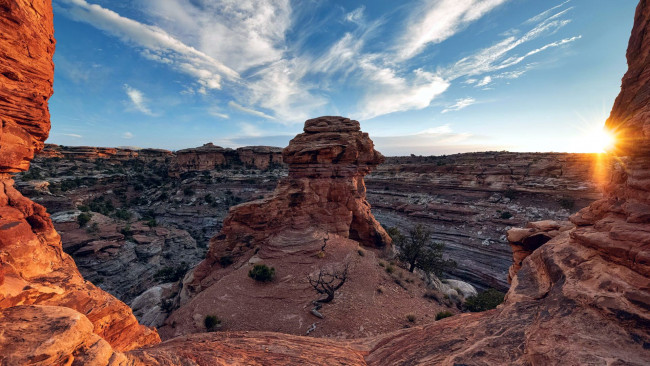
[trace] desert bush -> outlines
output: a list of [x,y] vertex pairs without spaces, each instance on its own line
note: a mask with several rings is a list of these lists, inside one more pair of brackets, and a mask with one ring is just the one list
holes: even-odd
[[575,204],[575,200],[569,197],[563,197],[559,199],[558,198],[558,202],[561,207],[565,209],[570,210],[574,208]]
[[150,219],[146,221],[146,225],[150,227],[156,227],[157,225],[157,221],[154,219]]
[[325,295],[326,297],[316,301],[320,303],[329,303],[334,299],[336,291],[345,284],[348,278],[350,263],[346,262],[341,268],[335,269],[323,269],[322,267],[317,275],[313,277],[309,274],[308,279],[309,283],[318,294]]
[[275,268],[266,266],[265,264],[255,264],[248,274],[253,280],[260,282],[269,282],[273,280],[275,276]]
[[183,261],[181,264],[176,267],[165,267],[159,270],[154,276],[155,279],[164,283],[171,282],[175,282],[183,278],[185,274],[189,269],[189,265]]
[[77,216],[77,221],[80,227],[84,227],[91,219],[92,218],[92,214],[85,212],[83,212]]
[[221,325],[221,321],[217,316],[213,315],[206,315],[204,319],[204,324],[206,328],[207,331],[211,332],[215,330]]
[[120,209],[115,212],[115,217],[122,220],[127,221],[132,217],[132,215],[128,210],[122,209]]
[[409,236],[407,237],[401,234],[398,229],[390,228],[388,233],[393,232],[392,236],[393,242],[399,251],[398,258],[408,266],[409,272],[413,272],[417,267],[426,273],[433,273],[440,278],[443,271],[455,266],[457,264],[452,260],[443,259],[444,244],[431,241],[432,232],[426,229],[420,224],[419,224],[409,231]]
[[406,315],[406,319],[410,322],[413,323],[415,322],[417,318],[415,314],[414,314],[411,313]]
[[86,232],[89,234],[95,234],[99,232],[100,231],[99,226],[97,222],[96,222],[91,225],[91,226],[86,229]]
[[195,192],[194,191],[191,187],[187,187],[183,189],[183,194],[187,196],[191,196],[194,195]]
[[453,316],[454,315],[452,312],[446,311],[442,311],[437,313],[435,319],[436,321],[439,320],[449,317]]
[[219,262],[222,267],[226,267],[230,265],[234,262],[232,256],[230,255],[224,255],[219,258]]
[[362,257],[365,256],[365,251],[361,249],[360,249],[356,252],[358,252],[358,255]]
[[509,188],[504,191],[503,196],[511,200],[516,198],[517,196],[517,191],[511,188]]
[[488,289],[474,296],[467,298],[464,304],[465,309],[471,312],[479,312],[488,310],[496,308],[500,304],[504,301],[505,294],[495,289]]
[[500,218],[503,219],[509,219],[513,217],[513,216],[510,212],[506,211],[502,212],[501,211]]

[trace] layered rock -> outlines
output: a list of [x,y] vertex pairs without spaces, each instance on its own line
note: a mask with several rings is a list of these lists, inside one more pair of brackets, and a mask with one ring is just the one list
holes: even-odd
[[370,206],[365,198],[365,186],[363,178],[370,170],[383,161],[383,156],[375,150],[367,134],[360,131],[359,123],[342,117],[322,117],[306,121],[304,131],[293,139],[283,153],[284,162],[289,165],[289,176],[281,182],[271,196],[234,207],[224,222],[222,231],[212,239],[206,259],[194,270],[192,281],[186,285],[197,291],[210,284],[203,283],[215,266],[219,267],[220,258],[227,256],[238,260],[249,252],[251,247],[264,244],[279,233],[290,230],[298,231],[317,230],[356,240],[367,246],[382,247],[390,244],[390,238],[370,212]]
[[513,278],[521,268],[523,260],[530,255],[534,251],[561,233],[573,229],[575,226],[569,222],[558,222],[551,220],[543,220],[545,221],[532,222],[528,223],[525,228],[514,228],[507,231],[507,238],[512,250],[513,263],[510,267],[508,273],[508,282],[511,283]]
[[177,151],[170,167],[170,176],[177,177],[188,172],[213,170],[226,167],[230,167],[234,165],[241,165],[245,167],[253,167],[262,170],[266,170],[273,165],[281,164],[282,160],[282,151],[280,148],[267,146],[252,146],[239,148],[235,150],[214,145],[210,142],[200,147],[181,150]]
[[27,169],[34,153],[42,148],[50,127],[47,101],[52,92],[53,65],[51,61],[54,47],[51,4],[45,0],[0,2],[2,39],[0,43],[0,86],[0,117],[3,127],[0,144],[0,307],[5,309],[20,305],[30,304],[49,305],[70,308],[84,314],[91,323],[94,333],[119,350],[126,350],[158,342],[159,338],[156,332],[139,324],[127,306],[82,278],[71,258],[63,252],[60,240],[44,207],[35,203],[24,197],[14,188],[11,173]]

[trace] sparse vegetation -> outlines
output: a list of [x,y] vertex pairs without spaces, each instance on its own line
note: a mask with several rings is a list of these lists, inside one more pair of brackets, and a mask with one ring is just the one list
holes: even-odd
[[91,219],[92,218],[92,214],[85,212],[83,212],[77,216],[77,221],[80,227],[84,227]]
[[154,276],[155,279],[164,283],[171,282],[175,282],[179,280],[184,277],[185,273],[189,270],[189,265],[183,261],[181,264],[176,267],[165,267],[158,271]]
[[488,310],[496,308],[500,304],[504,301],[505,294],[495,289],[488,289],[474,296],[467,298],[464,304],[465,309],[471,312],[479,312]]
[[356,252],[358,252],[358,255],[362,257],[365,256],[365,251],[361,249],[360,249]]
[[206,315],[204,319],[204,323],[205,327],[208,332],[212,332],[216,330],[221,325],[221,321],[217,316],[213,315]]
[[568,210],[572,210],[574,208],[575,204],[575,200],[569,197],[563,197],[559,199],[558,200],[558,204],[563,208]]
[[406,319],[410,322],[413,323],[415,322],[417,318],[415,314],[410,313],[406,315]]
[[308,280],[310,284],[318,294],[325,295],[325,298],[316,301],[320,303],[326,303],[331,302],[334,298],[336,291],[344,285],[348,278],[349,267],[349,263],[345,263],[343,268],[331,270],[320,269],[319,273],[314,277],[308,275]]
[[226,267],[232,264],[233,263],[233,259],[232,256],[228,255],[225,255],[219,258],[219,262],[222,267]]
[[517,196],[517,191],[511,188],[509,188],[504,191],[503,196],[511,200],[516,198]]
[[421,224],[417,224],[413,229],[409,231],[409,236],[407,237],[401,234],[398,229],[390,228],[389,233],[393,233],[391,236],[395,245],[399,249],[398,258],[407,265],[409,272],[413,272],[416,268],[420,269],[426,273],[433,273],[437,276],[441,276],[443,271],[455,266],[457,264],[452,260],[443,259],[444,244],[431,241],[431,231],[427,230]]
[[502,219],[509,219],[513,217],[513,216],[510,212],[506,211],[502,211],[504,212],[501,212],[500,217]]
[[255,264],[248,274],[253,280],[260,282],[270,282],[274,279],[275,275],[275,268],[266,266],[265,264]]
[[453,316],[454,314],[449,311],[442,311],[437,313],[435,319],[436,321],[439,320],[449,317]]

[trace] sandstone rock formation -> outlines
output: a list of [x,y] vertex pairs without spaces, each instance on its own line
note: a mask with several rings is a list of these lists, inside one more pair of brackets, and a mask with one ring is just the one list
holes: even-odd
[[367,134],[360,131],[359,123],[342,117],[320,117],[305,122],[305,132],[295,137],[283,152],[284,162],[289,165],[289,176],[281,182],[271,196],[238,206],[232,210],[224,222],[224,230],[212,239],[206,259],[194,270],[191,283],[186,284],[196,292],[210,284],[201,282],[208,277],[222,257],[231,257],[235,261],[247,261],[253,246],[259,245],[265,250],[264,244],[280,232],[290,230],[299,231],[318,230],[358,241],[367,246],[380,248],[390,244],[390,238],[370,212],[370,207],[365,198],[365,186],[363,178],[370,170],[383,161],[383,156],[375,150]]
[[[233,207],[224,222],[222,231],[212,239],[206,259],[185,277],[180,299],[181,308],[171,314],[160,331],[165,338],[204,330],[204,317],[211,314],[221,317],[227,329],[275,330],[293,334],[304,334],[314,325],[317,330],[310,335],[349,337],[376,334],[388,330],[398,329],[405,325],[407,313],[412,312],[423,322],[432,321],[437,311],[446,308],[424,298],[426,289],[420,279],[379,259],[383,251],[391,251],[390,238],[370,213],[370,205],[366,202],[363,176],[383,160],[366,134],[360,131],[358,122],[341,117],[320,117],[306,122],[304,132],[293,139],[283,153],[285,162],[289,167],[289,176],[281,181],[273,193],[262,199]],[[322,269],[332,271],[350,262],[350,279],[342,289],[338,300],[324,307],[325,319],[321,321],[309,313],[313,301],[319,298],[307,281],[307,276]],[[277,280],[265,285],[258,284],[247,275],[254,264],[261,263],[275,268]]]
[[527,257],[534,251],[561,233],[573,229],[575,226],[569,222],[558,222],[550,220],[534,222],[527,223],[526,228],[514,228],[507,231],[507,238],[512,249],[513,263],[509,269],[508,276],[508,282],[511,283],[514,277],[521,267],[523,260]]
[[245,167],[254,167],[261,170],[265,170],[274,164],[281,164],[282,160],[281,148],[266,146],[252,146],[239,148],[235,150],[214,145],[210,142],[200,147],[180,150],[176,152],[170,167],[170,176],[174,177],[178,177],[183,173],[195,171],[206,171],[236,165],[242,165]]
[[24,197],[14,188],[11,173],[27,169],[34,152],[41,149],[50,127],[47,100],[52,92],[53,66],[51,62],[54,46],[51,3],[43,0],[0,1],[2,38],[0,42],[0,114],[3,128],[0,143],[0,308],[10,308],[17,305],[32,304],[60,306],[72,309],[84,314],[92,323],[94,332],[117,350],[126,350],[158,342],[159,338],[155,331],[139,325],[127,306],[82,278],[71,258],[62,251],[61,242],[44,207],[34,203]]

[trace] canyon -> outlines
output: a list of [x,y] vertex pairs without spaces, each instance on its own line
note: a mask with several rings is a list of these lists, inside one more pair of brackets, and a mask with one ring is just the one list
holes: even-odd
[[[0,360],[4,363],[147,365],[192,364],[447,364],[593,364],[644,365],[650,357],[650,190],[648,141],[650,136],[650,3],[640,0],[627,52],[628,70],[606,126],[618,136],[612,168],[596,180],[566,181],[567,177],[598,173],[583,157],[556,155],[531,162],[502,163],[509,153],[488,153],[441,158],[410,157],[415,163],[409,168],[388,164],[385,171],[369,137],[358,130],[358,123],[341,117],[323,117],[306,122],[304,133],[297,136],[282,154],[289,167],[288,176],[279,168],[265,170],[269,193],[260,198],[251,190],[238,186],[250,196],[238,197],[232,192],[200,203],[225,207],[238,200],[257,199],[230,209],[217,235],[159,227],[157,214],[133,209],[134,221],[127,230],[124,214],[90,192],[74,208],[88,204],[88,210],[77,209],[68,230],[84,237],[70,250],[80,254],[116,254],[128,244],[141,261],[160,261],[163,248],[186,242],[201,247],[196,238],[210,238],[206,258],[183,278],[175,316],[179,327],[191,327],[195,309],[205,306],[200,299],[212,293],[230,295],[249,285],[267,299],[275,294],[243,280],[246,266],[261,259],[278,266],[280,274],[304,263],[282,263],[282,257],[300,256],[311,270],[320,259],[340,263],[355,258],[358,278],[373,279],[372,286],[391,280],[376,262],[392,244],[378,221],[395,226],[407,219],[431,221],[434,226],[449,221],[436,213],[453,214],[456,233],[437,229],[449,238],[468,231],[476,255],[483,262],[492,255],[478,245],[492,248],[496,237],[505,251],[513,245],[514,265],[499,264],[504,276],[510,273],[511,284],[504,303],[494,310],[454,316],[390,332],[379,329],[360,339],[326,339],[256,331],[239,331],[180,335],[161,343],[156,330],[138,324],[130,308],[83,278],[71,257],[63,251],[61,240],[44,206],[26,199],[14,188],[13,173],[27,170],[33,155],[41,149],[50,127],[46,102],[52,91],[52,56],[54,49],[51,3],[43,0],[0,1],[2,38],[0,52],[2,85],[0,91],[2,129],[1,151],[0,246]],[[571,224],[534,223],[528,230],[500,231],[513,223],[539,219],[551,211],[559,212],[558,221],[569,215],[569,201],[578,212],[569,217]],[[53,190],[85,189],[82,176],[68,183],[52,181],[30,186],[49,198]],[[173,195],[179,208],[197,203],[191,188],[181,181]],[[140,183],[116,195],[139,205],[147,186]],[[152,184],[171,175],[164,164],[150,162]],[[196,186],[222,171],[185,172]],[[429,172],[444,171],[464,160],[466,165],[452,177],[432,178]],[[431,186],[417,181],[422,177],[448,191],[440,197],[427,191]],[[345,305],[324,305],[326,319],[338,319],[327,310],[339,306],[339,321],[345,321]],[[457,276],[480,278],[489,286],[489,271],[479,269],[470,275],[457,272]],[[576,165],[574,170],[561,168],[558,177],[552,159]],[[377,222],[370,210],[374,195],[378,207]],[[62,207],[70,204],[67,196],[52,200]],[[471,159],[482,159],[480,175],[472,165]],[[374,177],[369,176],[366,190],[363,177],[377,166]],[[386,175],[403,177],[399,182],[387,183]],[[460,222],[485,221],[468,229]],[[412,297],[421,303],[415,279]],[[486,221],[497,226],[479,234]],[[65,210],[53,219],[66,224]],[[281,275],[281,283],[292,286],[292,278]],[[95,213],[86,221],[78,218],[92,209]],[[84,166],[76,159],[68,159],[68,166]],[[392,193],[408,186],[406,197]],[[99,239],[85,242],[85,235],[97,234]],[[473,205],[460,203],[467,198],[479,201]],[[230,265],[221,259],[233,254]],[[118,230],[123,237],[108,238]],[[391,200],[399,200],[403,205],[390,205]],[[329,218],[328,209],[340,214]],[[110,175],[96,177],[111,182]],[[544,243],[530,237],[544,236]],[[542,178],[530,172],[545,172]]]

